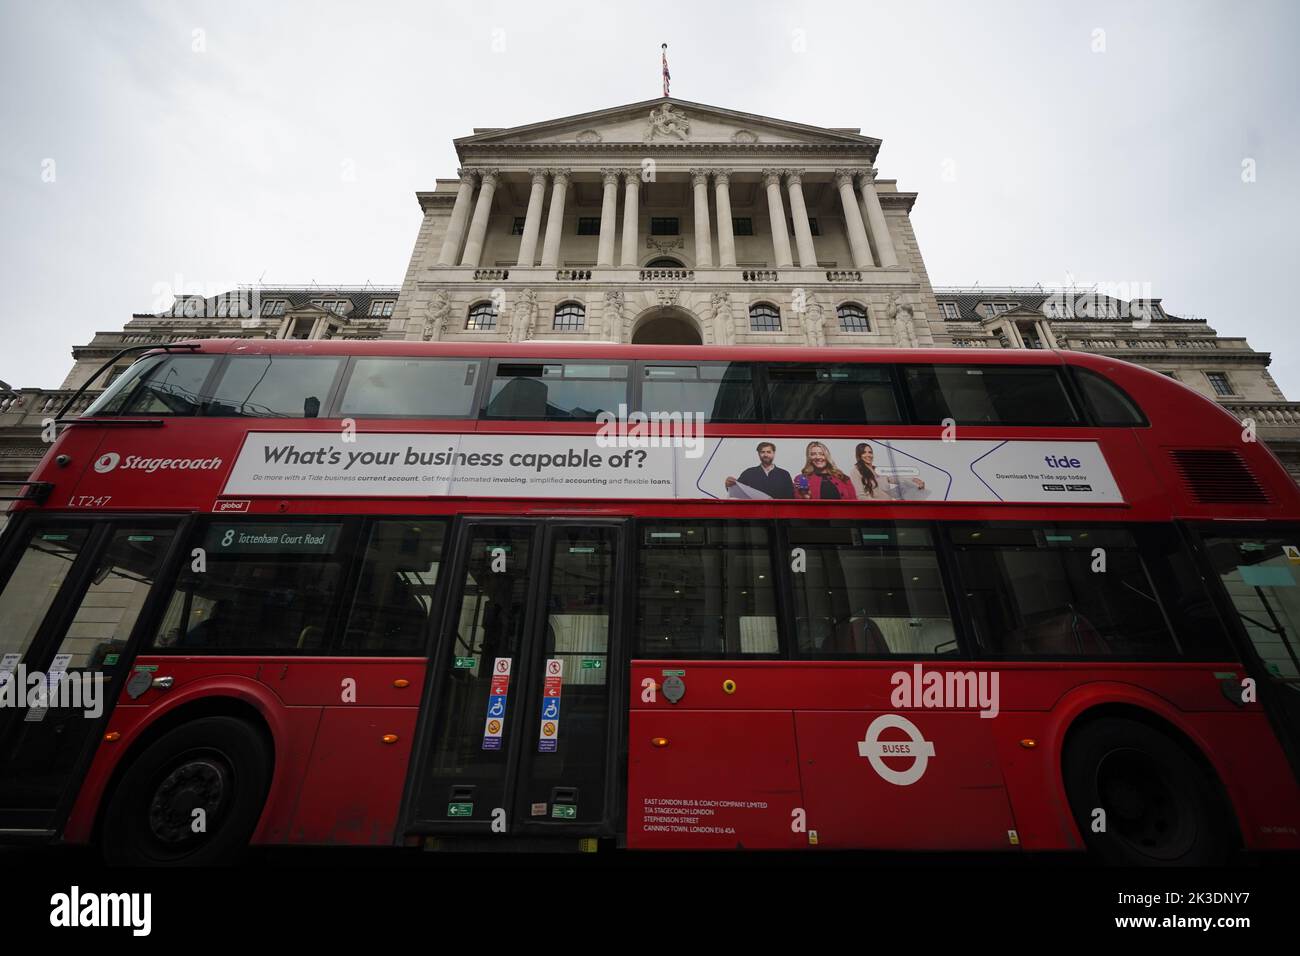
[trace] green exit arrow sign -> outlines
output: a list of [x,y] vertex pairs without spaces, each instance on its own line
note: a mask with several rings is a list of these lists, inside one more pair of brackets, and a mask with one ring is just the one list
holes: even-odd
[[473,810],[473,803],[449,803],[447,813],[447,817],[468,817],[472,816]]
[[603,661],[599,659],[584,659],[581,663],[582,669],[601,669],[603,666]]
[[552,807],[552,818],[559,819],[576,819],[577,809],[574,805],[558,804]]
[[475,665],[476,659],[472,657],[456,657],[454,661],[454,669],[472,669]]

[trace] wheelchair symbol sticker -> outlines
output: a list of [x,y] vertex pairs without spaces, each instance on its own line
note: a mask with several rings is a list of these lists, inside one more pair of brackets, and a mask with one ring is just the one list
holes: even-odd
[[505,697],[491,697],[487,713],[489,717],[500,717],[504,716],[505,710]]
[[[884,714],[872,721],[867,730],[864,739],[857,744],[859,756],[867,758],[875,771],[886,781],[899,786],[907,786],[915,783],[923,776],[929,761],[936,753],[934,744],[926,740],[914,723],[897,714]],[[883,757],[913,758],[913,763],[908,769],[900,771],[891,768],[884,763]],[[880,732],[891,728],[903,731],[910,739],[903,741],[880,741]]]
[[559,700],[556,698],[549,698],[545,700],[542,712],[543,719],[552,720],[559,717]]

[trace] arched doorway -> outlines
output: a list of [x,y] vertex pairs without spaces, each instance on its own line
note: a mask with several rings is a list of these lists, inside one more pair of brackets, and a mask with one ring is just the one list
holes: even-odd
[[638,318],[634,325],[631,340],[632,344],[695,345],[703,344],[699,326],[694,317],[684,310],[672,307],[660,307],[648,311]]

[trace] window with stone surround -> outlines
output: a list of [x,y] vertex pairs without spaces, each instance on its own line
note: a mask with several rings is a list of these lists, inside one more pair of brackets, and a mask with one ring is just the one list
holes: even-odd
[[511,231],[511,235],[522,236],[525,228],[525,217],[513,217]]
[[732,217],[732,231],[734,236],[754,236],[752,217]]
[[851,302],[842,304],[836,309],[841,330],[847,332],[869,332],[870,330],[866,308],[860,304]]
[[472,331],[493,330],[497,327],[498,313],[493,303],[489,301],[475,303],[470,306],[465,328]]
[[650,224],[650,234],[653,236],[675,236],[679,235],[679,219],[676,217],[651,217]]
[[583,329],[585,324],[585,307],[578,302],[565,302],[556,307],[553,324],[553,331],[579,331]]
[[392,316],[395,304],[395,300],[376,300],[371,303],[370,315],[387,317]]
[[579,217],[577,220],[577,235],[582,236],[598,236],[600,232],[600,217]]
[[778,307],[769,303],[754,303],[749,310],[751,332],[781,332],[781,322],[780,311]]
[[1235,391],[1232,386],[1226,373],[1222,372],[1205,372],[1206,376],[1216,395],[1221,396],[1230,396],[1235,395]]
[[958,304],[949,302],[941,302],[939,304],[942,316],[946,320],[959,320],[960,316]]

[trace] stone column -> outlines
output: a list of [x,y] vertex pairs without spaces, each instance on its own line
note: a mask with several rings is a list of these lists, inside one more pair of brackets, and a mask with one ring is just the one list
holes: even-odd
[[800,268],[816,268],[817,260],[801,183],[802,170],[785,170],[786,179],[796,240]]
[[603,196],[598,245],[597,267],[613,267],[616,230],[618,179],[621,172],[617,169],[607,168],[602,170],[603,182]]
[[715,200],[718,222],[719,265],[724,268],[734,268],[736,264],[735,242],[734,238],[731,207],[729,195],[729,179],[732,169],[713,169],[715,188]]
[[554,169],[552,173],[553,182],[541,263],[542,268],[557,268],[563,229],[564,210],[567,187],[571,171],[567,169]]
[[851,170],[839,169],[835,171],[835,181],[841,198],[853,263],[855,269],[871,268],[872,262],[867,237],[858,207],[853,187],[853,174]]
[[708,199],[708,179],[710,171],[706,168],[691,169],[694,197],[695,268],[711,268],[712,262]]
[[483,170],[480,189],[460,265],[478,268],[495,190],[498,179],[498,171],[494,169]]
[[775,264],[778,268],[791,266],[792,262],[789,238],[785,223],[784,209],[781,196],[781,169],[767,169],[762,171],[768,202]]
[[633,169],[623,171],[624,183],[624,203],[621,260],[621,267],[626,268],[637,268],[639,255],[639,170]]
[[534,168],[529,171],[532,177],[530,194],[516,266],[531,268],[536,260],[536,250],[540,229],[547,171],[542,168]]
[[459,170],[460,184],[440,253],[437,260],[437,265],[453,266],[463,238],[470,205],[478,173],[471,169]]
[[869,169],[858,176],[858,184],[867,213],[873,241],[883,269],[898,266],[898,260],[874,183],[876,176],[875,169]]

